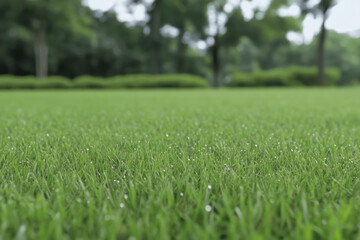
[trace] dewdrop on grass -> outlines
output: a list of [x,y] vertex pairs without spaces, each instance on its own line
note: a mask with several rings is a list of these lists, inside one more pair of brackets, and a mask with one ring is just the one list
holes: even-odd
[[205,208],[206,212],[211,212],[212,211],[212,207],[210,205],[206,205]]

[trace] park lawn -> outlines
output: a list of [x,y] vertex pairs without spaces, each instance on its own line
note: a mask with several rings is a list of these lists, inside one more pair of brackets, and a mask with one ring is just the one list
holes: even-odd
[[360,239],[360,89],[311,88],[281,89],[210,90],[54,91],[0,91],[0,239],[220,239]]

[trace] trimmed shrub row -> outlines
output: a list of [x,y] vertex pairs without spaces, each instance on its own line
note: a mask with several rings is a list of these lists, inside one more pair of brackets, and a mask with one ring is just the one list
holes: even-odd
[[[319,84],[317,69],[312,67],[288,67],[290,68],[277,69],[265,71],[261,71],[255,72],[249,74],[243,73],[234,73],[232,79],[232,80],[229,84],[230,87],[244,87],[267,86],[315,86]],[[337,69],[331,68],[326,70],[327,85],[334,85],[340,78],[340,73]]]
[[104,78],[89,76],[82,76],[78,77],[72,81],[66,78],[58,76],[54,76],[43,79],[37,79],[31,76],[21,76],[4,75],[0,76],[0,89],[64,89],[101,88],[113,89],[120,88],[204,88],[209,86],[207,80],[201,77],[184,74],[176,74],[170,75],[133,75],[117,76],[108,78]]

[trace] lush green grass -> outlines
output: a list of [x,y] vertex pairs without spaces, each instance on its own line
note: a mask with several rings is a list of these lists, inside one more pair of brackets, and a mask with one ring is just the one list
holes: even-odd
[[[356,239],[360,239],[360,161],[360,89],[249,89],[245,90],[123,91],[24,91],[0,92],[0,239],[142,239]],[[211,211],[206,211],[207,204]]]

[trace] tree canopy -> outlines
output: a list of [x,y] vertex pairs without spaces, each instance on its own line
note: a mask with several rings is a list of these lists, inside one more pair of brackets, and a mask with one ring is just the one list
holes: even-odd
[[[326,66],[339,68],[342,73],[341,84],[349,84],[360,79],[356,65],[358,61],[356,54],[359,40],[346,35],[333,32],[326,34],[325,23],[329,10],[336,2],[332,0],[321,0],[317,6],[306,0],[296,1],[303,14],[299,16],[281,16],[278,9],[292,5],[293,1],[283,0],[272,0],[266,8],[255,8],[251,17],[245,15],[243,5],[247,0],[232,1],[222,0],[156,0],[152,1],[128,0],[127,5],[129,9],[135,6],[145,6],[147,17],[142,22],[120,22],[118,13],[112,8],[107,12],[95,11],[84,5],[81,0],[25,0],[0,1],[0,13],[2,17],[0,24],[0,53],[7,58],[0,58],[0,74],[35,75],[42,78],[48,75],[61,75],[73,78],[80,75],[111,76],[121,74],[144,73],[189,73],[204,76],[215,86],[220,86],[226,83],[233,71],[256,71],[260,69],[269,69],[291,65],[319,66],[319,78],[322,79],[322,71]],[[301,32],[302,21],[308,13],[323,17],[323,25],[313,43],[296,45],[288,40],[288,32]],[[334,39],[348,44],[340,47],[333,43]],[[342,58],[343,62],[335,61]]]

